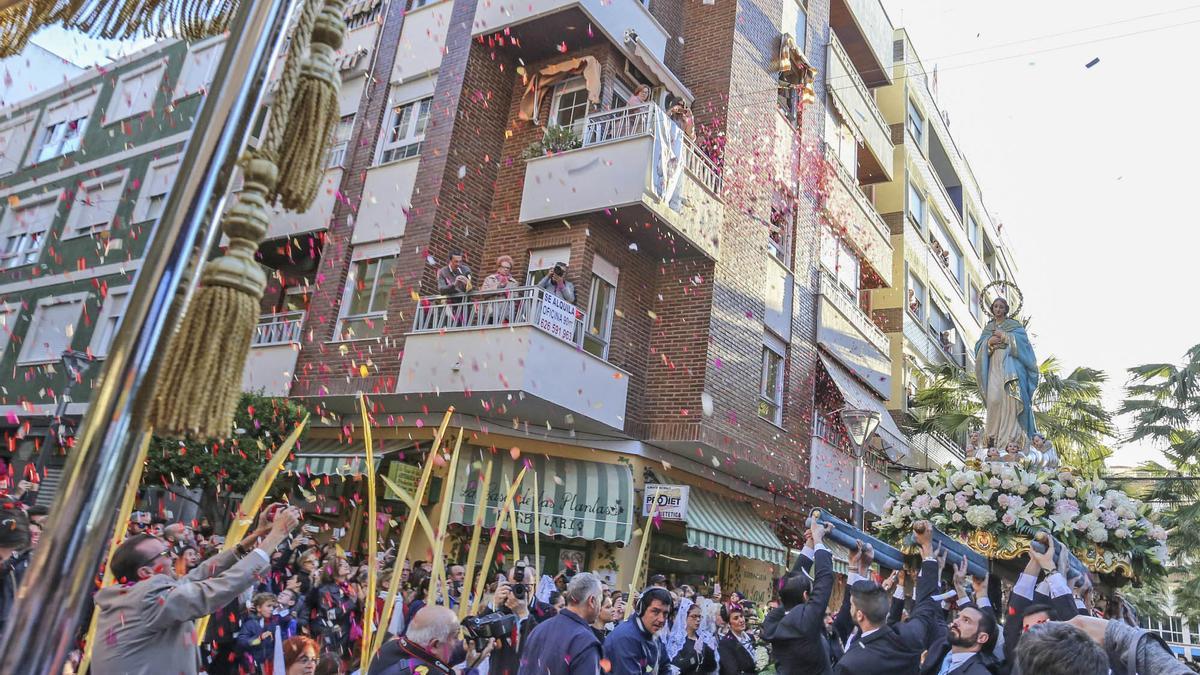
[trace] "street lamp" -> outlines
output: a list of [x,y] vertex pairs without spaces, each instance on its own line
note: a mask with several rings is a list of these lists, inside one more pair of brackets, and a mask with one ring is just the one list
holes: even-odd
[[856,461],[853,495],[853,524],[861,531],[865,525],[864,501],[865,487],[865,462],[866,446],[875,433],[880,423],[879,411],[845,408],[838,412],[842,422],[847,430],[852,446],[852,451]]

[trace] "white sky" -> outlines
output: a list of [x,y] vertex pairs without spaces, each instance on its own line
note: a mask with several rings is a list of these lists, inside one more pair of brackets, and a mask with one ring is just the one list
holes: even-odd
[[[882,0],[894,25],[906,27],[927,69],[938,65],[938,103],[950,116],[951,132],[975,171],[988,209],[1000,219],[1015,251],[1038,357],[1057,354],[1067,367],[1086,364],[1108,372],[1107,403],[1113,408],[1120,402],[1126,367],[1140,363],[1179,360],[1190,346],[1200,342],[1200,316],[1190,292],[1200,250],[1200,233],[1190,199],[1200,188],[1200,133],[1196,128],[1200,91],[1191,81],[1199,73],[1194,46],[1200,43],[1200,4],[1179,0],[1153,0],[1139,4],[1110,0]],[[149,43],[98,41],[51,27],[35,36],[36,43],[84,67],[101,63]],[[1156,455],[1150,448],[1127,446],[1119,449],[1112,464],[1131,465]],[[1101,62],[1089,69],[1084,66],[1097,56]]]
[[[987,207],[1001,222],[1014,247],[1037,356],[1057,355],[1068,367],[1087,365],[1105,370],[1110,376],[1106,402],[1113,408],[1121,401],[1126,367],[1142,363],[1181,360],[1185,351],[1200,340],[1200,316],[1192,299],[1200,242],[1192,200],[1200,189],[1200,135],[1196,128],[1200,91],[1190,82],[1197,73],[1195,45],[1200,44],[1200,4],[1169,0],[1134,3],[1105,0],[882,0],[894,25],[907,28],[916,50],[930,72],[938,64],[938,103],[949,114],[951,133],[973,167]],[[1110,465],[1133,465],[1158,454],[1148,447],[1120,447]],[[1084,66],[1097,56],[1101,62],[1089,69]]]

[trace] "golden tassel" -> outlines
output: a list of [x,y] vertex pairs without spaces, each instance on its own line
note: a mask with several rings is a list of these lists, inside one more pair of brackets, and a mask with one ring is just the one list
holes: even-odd
[[18,54],[27,46],[29,39],[35,32],[53,21],[53,16],[59,8],[61,0],[29,0],[0,11],[0,59]]
[[238,202],[225,217],[221,227],[231,242],[226,254],[206,264],[195,299],[189,307],[178,332],[172,336],[157,384],[151,410],[152,425],[165,434],[192,435],[203,438],[227,436],[231,431],[241,390],[242,372],[257,323],[260,301],[267,284],[266,274],[253,257],[268,228],[266,196],[275,184],[277,173],[274,163],[256,157],[245,164],[245,185]]
[[325,168],[325,158],[329,142],[340,118],[338,95],[341,81],[335,60],[336,52],[343,44],[347,26],[343,15],[345,0],[327,0],[314,25],[308,56],[301,70],[299,87],[291,104],[285,136],[288,140],[281,150],[279,179],[277,193],[283,206],[288,210],[300,212],[306,210],[317,196]]
[[[254,257],[266,234],[279,175],[277,158],[284,143],[286,121],[283,114],[269,127],[264,145],[243,161],[244,187],[236,203],[223,218],[222,229],[230,241],[226,254],[206,263],[195,299],[191,301],[178,331],[171,338],[160,368],[149,416],[150,425],[167,434],[222,438],[230,433],[241,390],[241,380],[268,278]],[[323,4],[321,0],[306,0],[289,49],[280,85],[279,110],[289,111],[300,76],[299,58],[306,50]],[[178,0],[186,6],[198,0]]]

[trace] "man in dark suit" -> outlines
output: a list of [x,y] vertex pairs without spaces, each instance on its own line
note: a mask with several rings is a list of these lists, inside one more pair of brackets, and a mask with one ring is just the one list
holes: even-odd
[[[1029,561],[1024,571],[1018,578],[1009,596],[1008,617],[1004,627],[1004,646],[1005,662],[1010,664],[1014,662],[1016,648],[1023,633],[1033,626],[1053,620],[1068,621],[1078,613],[1073,596],[1065,576],[1067,565],[1066,550],[1064,546],[1056,564],[1053,547],[1042,554],[1031,548],[1028,553]],[[1043,572],[1047,575],[1043,580],[1045,593],[1038,592],[1038,576]]]
[[954,574],[954,589],[960,602],[957,615],[945,633],[930,646],[920,671],[920,675],[993,675],[996,666],[991,656],[991,648],[997,634],[997,626],[995,616],[986,597],[987,579],[972,579],[978,604],[970,602],[965,590],[966,562],[964,558],[961,566],[956,568]]
[[832,672],[824,628],[826,607],[833,589],[832,554],[822,541],[827,530],[824,525],[814,521],[810,527],[809,536],[812,540],[812,576],[811,581],[805,569],[808,549],[804,551],[780,588],[780,599],[783,605],[768,612],[762,624],[762,638],[770,643],[777,663],[777,672],[781,675],[826,675]]
[[845,654],[834,670],[835,675],[909,675],[919,671],[922,653],[932,644],[946,634],[946,624],[941,619],[941,608],[932,598],[937,586],[938,562],[934,555],[932,539],[933,526],[927,522],[919,522],[914,528],[923,559],[917,582],[916,599],[909,620],[890,626],[886,623],[891,603],[890,594],[871,579],[858,579],[850,587],[849,618],[859,630],[859,636],[850,640]]

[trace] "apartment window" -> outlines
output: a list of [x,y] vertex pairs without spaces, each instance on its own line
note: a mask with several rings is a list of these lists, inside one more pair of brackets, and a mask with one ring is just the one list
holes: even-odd
[[588,92],[582,77],[569,79],[556,87],[552,101],[550,117],[551,124],[570,129],[582,138],[586,118],[589,112]]
[[786,351],[786,345],[772,338],[768,344],[764,344],[762,351],[760,388],[760,398],[758,410],[760,416],[778,426],[782,426],[782,417],[784,378],[784,362]]
[[791,266],[790,246],[792,234],[794,227],[795,211],[790,197],[785,191],[775,190],[773,194],[770,216],[768,248],[769,252],[787,267]]
[[143,114],[151,110],[161,85],[166,64],[158,63],[140,70],[123,75],[117,81],[108,106],[103,115],[103,124],[110,124],[137,115]]
[[931,236],[930,244],[940,264],[947,268],[959,283],[960,287],[964,287],[964,268],[962,251],[952,239],[943,219],[935,214],[932,219]]
[[118,289],[110,289],[95,322],[95,327],[89,347],[93,357],[102,358],[107,355],[127,307],[131,289],[127,287]]
[[71,347],[76,326],[82,313],[85,294],[41,300],[36,308],[24,340],[18,363],[23,365],[58,362],[63,352]]
[[171,99],[175,100],[206,91],[211,83],[215,74],[215,70],[222,52],[224,41],[216,41],[203,46],[193,46],[185,56],[184,63]]
[[966,222],[969,241],[976,253],[981,252],[981,230],[978,222],[972,213],[968,212]]
[[428,123],[433,97],[429,97],[394,107],[391,114],[389,123],[385,128],[385,138],[379,163],[385,163],[418,156]]
[[583,343],[584,350],[603,359],[607,358],[611,335],[615,305],[615,297],[619,269],[597,254],[593,261],[593,273],[588,308],[587,320]]
[[325,165],[327,169],[343,166],[348,145],[353,129],[356,114],[350,113],[341,117],[334,133],[333,143],[327,153]]
[[800,118],[800,107],[801,93],[798,87],[794,84],[784,75],[779,75],[777,82],[777,104],[779,110],[789,122],[798,123]]
[[980,289],[974,282],[970,282],[968,300],[972,316],[981,323],[983,322],[983,313],[981,304]]
[[80,146],[89,116],[85,115],[77,118],[55,122],[45,128],[37,158],[38,163],[44,161],[76,151]]
[[439,0],[411,0],[410,5],[410,10],[417,9],[431,4]]
[[367,11],[357,13],[347,19],[346,25],[348,30],[353,30],[367,25],[375,21],[381,16],[383,8],[382,2],[375,4],[373,8]]
[[179,168],[180,158],[176,156],[156,161],[151,164],[142,183],[139,198],[134,213],[133,222],[140,222],[158,219],[162,213]]
[[28,116],[0,128],[0,176],[15,172],[20,166],[34,129],[34,116]]
[[909,217],[917,227],[919,231],[923,232],[925,219],[926,205],[926,201],[925,197],[917,187],[909,181],[908,186],[908,213]]
[[908,102],[907,113],[907,126],[914,139],[919,145],[923,143],[924,123],[924,118],[911,98]]
[[830,153],[834,155],[851,176],[857,176],[857,142],[851,129],[839,113],[831,95],[827,102],[826,109],[825,140]]
[[11,268],[34,263],[39,256],[47,234],[57,213],[59,195],[10,209],[5,215],[1,229],[3,238],[0,253],[0,266]]
[[827,272],[835,278],[843,293],[854,303],[858,305],[861,288],[861,262],[855,251],[845,240],[835,236],[831,230],[826,228],[822,230],[821,238],[820,259]]
[[906,303],[908,311],[918,320],[922,320],[924,315],[923,313],[926,302],[926,287],[910,270],[907,274],[907,282]]
[[359,260],[354,262],[348,277],[337,330],[337,340],[375,338],[382,335],[387,303],[394,281],[395,256]]
[[806,0],[797,0],[797,17],[795,22],[793,35],[797,45],[802,52],[806,51],[807,33],[807,15]]
[[4,359],[5,352],[11,340],[19,314],[19,305],[15,304],[4,304],[0,306],[0,361]]
[[94,89],[90,91],[62,101],[47,109],[44,115],[38,142],[36,161],[41,162],[57,157],[69,154],[79,149],[90,117],[94,111],[99,92]]
[[632,90],[623,82],[618,80],[614,82],[611,96],[610,109],[614,110],[626,107],[628,100],[632,95]]
[[66,237],[86,235],[109,229],[114,222],[124,188],[126,173],[122,172],[82,183],[78,187],[72,199],[64,235]]
[[525,284],[529,286],[537,285],[547,276],[556,263],[570,264],[570,247],[563,246],[531,251]]

